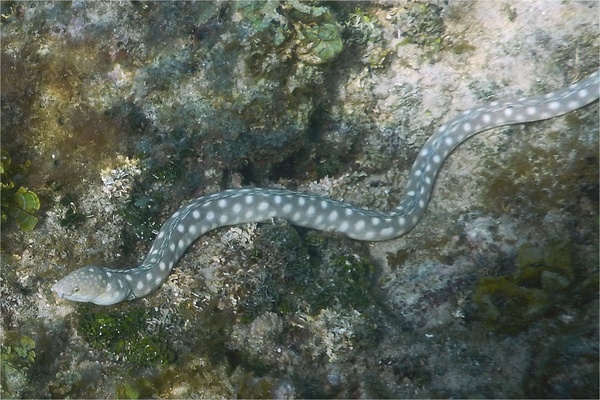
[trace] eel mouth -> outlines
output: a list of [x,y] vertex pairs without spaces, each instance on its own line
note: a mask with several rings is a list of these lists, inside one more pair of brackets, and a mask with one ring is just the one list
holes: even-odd
[[65,292],[59,288],[58,282],[51,287],[51,291],[55,292],[56,295],[60,298],[65,298]]

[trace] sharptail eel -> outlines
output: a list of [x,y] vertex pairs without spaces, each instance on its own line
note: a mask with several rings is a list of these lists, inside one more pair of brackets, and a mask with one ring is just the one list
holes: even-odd
[[431,196],[436,176],[445,160],[454,149],[470,137],[492,128],[553,118],[583,107],[599,98],[599,70],[585,79],[558,91],[539,96],[497,102],[465,111],[436,130],[421,149],[412,167],[405,190],[398,207],[386,212],[371,211],[338,201],[312,194],[283,190],[252,188],[227,190],[193,200],[174,213],[161,228],[147,256],[140,266],[123,270],[94,266],[87,266],[74,271],[55,284],[52,289],[59,297],[75,301],[108,305],[145,296],[160,287],[167,278],[173,267],[191,244],[204,233],[220,227],[251,222],[263,222],[275,218],[283,218],[292,224],[323,231],[339,232],[357,240],[370,241],[382,241],[398,237],[410,231],[423,216]]

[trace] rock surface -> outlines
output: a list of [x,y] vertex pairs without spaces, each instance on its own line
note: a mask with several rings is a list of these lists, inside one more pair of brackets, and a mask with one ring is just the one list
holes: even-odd
[[223,228],[200,238],[183,257],[164,286],[144,299],[111,307],[81,305],[55,299],[49,289],[56,280],[82,265],[95,264],[126,268],[136,265],[145,255],[158,228],[186,199],[240,186],[275,187],[309,191],[373,209],[388,209],[396,205],[414,157],[433,130],[461,111],[493,100],[551,92],[583,77],[598,67],[598,2],[549,2],[543,0],[522,2],[260,2],[2,2],[2,145],[15,163],[31,162],[27,171],[10,178],[38,194],[42,206],[35,230],[23,233],[9,219],[2,229],[2,396],[94,398],[291,397],[598,397],[598,103],[551,121],[500,128],[478,135],[453,153],[442,169],[426,216],[412,232],[394,241],[372,244],[296,228],[284,222]]

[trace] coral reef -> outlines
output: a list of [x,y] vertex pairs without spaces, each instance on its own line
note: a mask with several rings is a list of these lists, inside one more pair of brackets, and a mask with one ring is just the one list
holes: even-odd
[[415,2],[317,2],[264,0],[225,2],[0,2],[2,114],[2,271],[0,293],[2,334],[2,397],[138,398],[329,397],[598,397],[598,103],[543,123],[502,127],[474,137],[454,152],[442,169],[427,214],[412,233],[385,243],[361,243],[331,234],[294,227],[284,221],[222,228],[198,238],[160,289],[144,299],[108,308],[75,304],[52,297],[50,286],[66,273],[87,264],[123,268],[139,264],[163,221],[189,199],[231,187],[252,186],[305,190],[378,210],[393,208],[407,180],[406,172],[431,132],[457,113],[482,103],[549,92],[572,83],[598,67],[598,4],[593,2]]

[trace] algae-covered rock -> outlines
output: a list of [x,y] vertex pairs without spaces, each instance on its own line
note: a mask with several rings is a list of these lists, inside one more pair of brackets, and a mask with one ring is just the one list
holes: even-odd
[[81,336],[88,341],[93,348],[107,352],[116,359],[127,360],[135,365],[146,366],[171,363],[176,357],[171,347],[167,336],[160,326],[152,328],[148,326],[148,322],[152,315],[142,310],[132,310],[126,313],[90,312],[82,313],[78,330]]
[[9,153],[12,167],[31,161],[28,171],[1,177],[3,183],[13,182],[20,210],[38,219],[34,230],[12,229],[3,198],[2,279],[0,305],[3,342],[2,397],[63,398],[208,398],[267,397],[285,398],[588,397],[597,384],[598,202],[597,103],[562,118],[490,130],[460,146],[444,164],[425,217],[409,235],[382,243],[362,243],[325,232],[313,232],[277,220],[223,228],[205,234],[188,248],[160,289],[142,299],[109,307],[84,306],[55,297],[49,289],[56,280],[84,264],[128,269],[140,264],[162,224],[189,199],[235,187],[273,187],[312,192],[371,209],[389,210],[398,205],[413,161],[430,134],[456,114],[492,100],[542,94],[564,87],[597,68],[597,3],[526,1],[508,5],[495,2],[372,2],[270,1],[118,2],[0,2],[3,166]]
[[2,374],[0,393],[3,398],[21,397],[29,390],[28,386],[32,377],[30,373],[36,359],[36,345],[33,339],[12,330],[12,332],[3,332],[0,357],[0,366]]
[[30,162],[15,165],[12,161],[11,157],[6,149],[2,149],[1,156],[0,171],[2,182],[0,187],[1,201],[1,223],[4,224],[8,221],[9,216],[14,220],[19,228],[24,231],[29,231],[35,228],[39,218],[34,214],[40,209],[40,201],[36,193],[22,186],[16,189],[13,179],[29,172],[30,166]]
[[479,315],[490,329],[510,333],[516,333],[526,329],[541,319],[557,313],[569,303],[577,303],[583,300],[579,298],[586,285],[586,280],[579,284],[573,285],[573,277],[581,273],[572,258],[573,246],[569,241],[551,241],[541,246],[535,246],[529,243],[523,244],[519,249],[517,257],[517,269],[512,275],[502,276],[495,278],[485,278],[480,281],[473,296],[473,300],[478,308]]
[[409,2],[404,8],[401,13],[398,14],[398,18],[402,21],[401,27],[403,40],[400,45],[411,43],[417,45],[426,49],[429,54],[434,55],[440,51],[443,43],[442,39],[444,31],[444,24],[441,15],[441,9],[438,5],[431,3]]
[[328,23],[320,25],[303,25],[295,24],[297,35],[298,51],[297,49],[298,56],[301,60],[310,64],[321,64],[329,62],[336,58],[343,49],[343,44],[340,33],[340,30],[335,23]]

